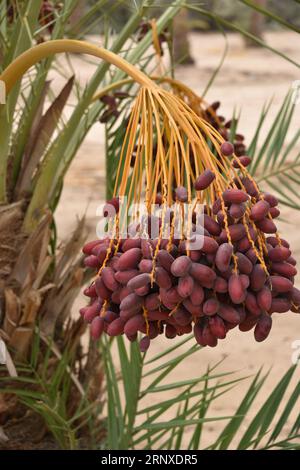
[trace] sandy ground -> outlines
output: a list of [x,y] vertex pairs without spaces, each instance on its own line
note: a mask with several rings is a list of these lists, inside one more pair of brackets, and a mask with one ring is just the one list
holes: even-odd
[[[220,100],[222,104],[221,112],[226,116],[231,116],[234,108],[242,109],[240,129],[249,141],[252,136],[262,108],[266,101],[273,97],[273,104],[267,122],[270,124],[284,97],[294,80],[300,79],[300,71],[291,64],[265,50],[257,49],[245,50],[241,38],[235,35],[229,35],[229,50],[221,72],[207,95],[208,101]],[[184,361],[168,381],[177,381],[192,378],[203,373],[209,364],[214,364],[227,356],[226,360],[219,366],[218,371],[238,371],[238,377],[253,374],[263,365],[265,370],[272,368],[267,384],[257,400],[257,405],[262,404],[285,371],[291,366],[292,344],[295,340],[300,340],[300,316],[293,314],[276,315],[271,336],[266,342],[259,344],[254,341],[252,332],[241,334],[237,331],[232,331],[228,338],[215,349],[204,349]],[[103,200],[105,180],[103,141],[103,129],[98,124],[92,130],[80,150],[66,178],[62,197],[57,214],[59,234],[62,239],[71,231],[77,217],[87,211],[87,224],[90,231],[90,239],[94,237],[96,222],[95,211],[98,203]],[[200,94],[220,59],[224,45],[223,37],[217,34],[193,34],[191,37],[192,51],[196,61],[195,66],[177,69],[177,77],[185,82]],[[218,416],[231,415],[235,410],[249,382],[241,384],[232,392],[219,398],[212,406],[209,416]],[[300,38],[290,33],[270,33],[265,36],[269,44],[295,59],[299,59]],[[300,249],[299,230],[300,214],[284,208],[283,215],[290,224],[280,223],[280,230],[290,241],[296,258],[300,261]],[[218,434],[224,423],[208,423],[201,447],[209,444]],[[160,352],[170,345],[169,341],[160,339],[153,342],[150,355]],[[75,64],[81,78],[84,82],[92,72],[92,67],[80,67],[80,59],[75,58]],[[299,105],[292,125],[290,138],[299,129],[300,109]],[[144,401],[145,405],[161,401],[163,396],[159,394],[151,394]],[[187,427],[185,435],[185,444],[191,432]],[[76,309],[82,302],[81,296],[76,303]],[[295,380],[299,378],[299,367],[295,375]],[[173,415],[168,413],[168,420]],[[59,78],[56,84],[60,86]]]

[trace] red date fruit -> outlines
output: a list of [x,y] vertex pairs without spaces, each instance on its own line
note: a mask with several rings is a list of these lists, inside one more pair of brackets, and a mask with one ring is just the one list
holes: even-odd
[[226,272],[229,267],[233,250],[233,246],[228,243],[224,243],[220,245],[216,254],[215,262],[217,267],[220,272]]
[[118,264],[118,270],[123,271],[131,269],[135,269],[140,261],[142,256],[142,252],[140,248],[131,248],[120,256]]
[[90,330],[92,338],[95,340],[99,339],[104,330],[104,320],[103,318],[98,316],[99,317],[94,318],[91,324]]
[[257,291],[261,290],[263,287],[266,281],[266,274],[264,270],[260,264],[256,264],[258,265],[255,265],[250,276],[250,285],[252,290]]
[[291,281],[284,277],[280,276],[271,276],[270,279],[272,287],[272,289],[278,293],[283,293],[292,291],[293,287],[293,285]]
[[272,294],[269,288],[265,286],[257,293],[257,302],[259,307],[264,311],[269,311],[271,307],[272,301]]
[[176,258],[172,264],[171,268],[171,272],[174,276],[179,277],[183,277],[187,275],[188,274],[192,264],[191,259],[187,256],[181,256],[177,258]]
[[258,321],[255,327],[254,334],[255,340],[258,342],[264,341],[268,336],[272,327],[272,319],[269,315],[265,314],[262,314],[258,320]]
[[121,318],[117,318],[108,325],[107,330],[107,334],[110,336],[117,336],[123,334],[124,330],[124,325],[125,323],[123,319]]
[[187,276],[179,278],[177,289],[179,295],[183,298],[189,297],[193,291],[194,287],[194,279],[190,276]]
[[203,313],[206,315],[210,316],[214,315],[218,312],[219,306],[219,302],[218,300],[214,298],[209,298],[211,299],[206,300],[203,305]]
[[197,192],[198,191],[203,190],[207,188],[212,182],[215,178],[215,175],[211,170],[207,169],[195,180],[194,186]]
[[234,304],[239,304],[243,302],[245,300],[246,296],[246,292],[243,285],[242,281],[239,275],[237,274],[232,274],[228,282],[228,292],[231,299]]

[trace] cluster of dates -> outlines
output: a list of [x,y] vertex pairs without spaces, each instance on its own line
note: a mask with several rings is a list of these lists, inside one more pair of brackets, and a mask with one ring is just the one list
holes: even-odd
[[[151,340],[161,334],[171,338],[193,332],[196,340],[201,346],[216,346],[219,339],[224,339],[228,331],[235,327],[247,332],[253,328],[256,341],[266,340],[272,326],[272,312],[284,313],[291,310],[297,313],[300,305],[300,291],[294,287],[294,277],[297,273],[289,244],[278,236],[274,220],[279,214],[277,199],[271,194],[259,192],[255,183],[248,176],[235,181],[235,187],[228,188],[216,199],[211,208],[204,208],[202,249],[189,250],[186,240],[131,238],[120,240],[98,240],[87,243],[84,248],[86,266],[96,269],[99,273],[95,280],[84,292],[90,299],[90,304],[80,310],[84,320],[91,324],[91,334],[96,340],[104,332],[111,336],[125,334],[130,341],[136,340],[138,332],[144,333],[139,345],[142,351],[147,350]],[[215,174],[210,170],[206,170],[195,180],[195,191],[206,190],[215,179]],[[173,196],[180,202],[187,202],[187,190],[183,187],[177,187]],[[226,143],[221,147],[224,155],[232,153],[231,144]],[[247,166],[249,158],[241,155],[238,162]],[[117,207],[116,199],[112,202]]]

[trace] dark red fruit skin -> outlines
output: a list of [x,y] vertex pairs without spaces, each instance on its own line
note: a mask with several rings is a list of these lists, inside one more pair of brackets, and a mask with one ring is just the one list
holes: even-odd
[[184,277],[179,278],[177,289],[179,295],[183,298],[189,297],[193,291],[194,287],[194,279],[190,276],[189,275]]
[[138,295],[134,293],[131,293],[125,297],[121,302],[120,307],[120,309],[125,310],[127,310],[135,308],[138,306],[142,305],[142,300]]
[[[274,247],[278,246],[279,244],[279,242],[277,238],[278,237],[270,236],[266,238],[267,243]],[[281,241],[281,245],[286,248],[290,248],[290,247],[289,243],[285,240],[281,238],[280,241]]]
[[216,338],[220,339],[224,339],[226,336],[226,328],[223,320],[217,315],[215,315],[209,318],[209,326],[212,333]]
[[225,156],[232,156],[234,152],[234,147],[232,143],[228,141],[224,141],[226,142],[223,142],[220,148],[221,153]]
[[120,295],[119,293],[120,298],[120,302],[121,304],[122,300],[130,294],[132,293],[130,289],[127,287],[123,287],[120,291]]
[[238,311],[229,305],[223,304],[221,304],[219,308],[218,314],[222,319],[234,324],[239,324],[240,322],[240,317]]
[[131,269],[135,269],[140,261],[142,256],[142,252],[140,248],[131,248],[120,256],[118,264],[118,270],[123,271]]
[[169,324],[167,326],[166,324],[165,334],[168,339],[172,339],[176,337],[177,332],[175,327],[173,325]]
[[251,162],[251,158],[247,156],[241,156],[239,157],[233,161],[233,166],[236,168],[240,168],[241,165],[245,167],[247,167]]
[[250,275],[253,269],[253,265],[249,258],[244,254],[239,252],[236,253],[236,254],[238,266],[238,269],[240,273]]
[[188,275],[189,272],[191,267],[192,263],[189,257],[187,256],[181,256],[177,258],[176,258],[172,264],[171,268],[171,272],[174,276],[178,277],[182,277]]
[[288,260],[291,254],[291,252],[288,248],[281,246],[275,246],[275,248],[271,248],[268,252],[268,254],[270,261],[275,262],[280,262]]
[[235,304],[239,304],[243,302],[245,300],[246,296],[246,291],[244,288],[240,275],[236,274],[232,274],[229,279],[228,284],[228,292],[232,302]]
[[203,286],[208,288],[212,287],[216,278],[216,273],[212,269],[207,266],[200,264],[192,263],[192,265],[190,271],[191,276]]
[[244,322],[245,318],[246,320],[247,314],[246,310],[244,306],[237,306],[236,309],[238,311],[240,318],[240,323]]
[[100,313],[102,305],[102,301],[97,299],[90,305],[86,307],[82,308],[80,312],[86,322],[91,323],[96,316]]
[[174,262],[174,257],[166,250],[160,250],[158,253],[157,258],[159,262],[161,267],[163,267],[166,271],[170,272],[171,270],[172,263]]
[[[242,239],[246,236],[246,230],[243,224],[235,224],[229,226],[228,229],[230,236],[232,242],[236,242]],[[220,239],[223,243],[224,242],[228,241],[228,236],[226,231],[224,227],[220,235]]]
[[219,225],[213,218],[206,214],[203,215],[204,223],[204,227],[210,234],[214,236],[218,236],[219,235],[221,231],[221,227]]
[[207,169],[195,180],[194,186],[197,192],[198,191],[203,190],[207,188],[212,182],[215,178],[215,175],[211,170]]
[[154,321],[158,321],[167,320],[169,315],[169,313],[168,311],[154,310],[152,311],[148,311],[147,315],[149,320]]
[[206,322],[203,327],[203,331],[202,333],[204,341],[206,342],[208,346],[212,347],[216,347],[218,342],[217,338],[213,335],[210,329],[209,324],[210,323]]
[[190,313],[186,310],[180,307],[174,312],[173,317],[178,325],[183,326],[185,326],[191,323],[192,317]]
[[248,201],[249,200],[249,196],[243,190],[237,189],[228,189],[223,192],[223,198],[225,203],[238,204],[240,204]]
[[275,233],[277,232],[277,228],[275,224],[271,219],[266,219],[266,218],[256,222],[256,226],[262,231],[265,233],[270,234]]
[[94,282],[93,284],[88,287],[84,289],[84,295],[91,298],[97,297],[95,286]]
[[273,290],[278,293],[284,293],[292,291],[293,287],[293,283],[291,281],[284,277],[275,275],[270,277],[270,280],[272,287]]
[[251,249],[247,250],[245,254],[249,260],[250,260],[253,265],[257,262],[258,258],[257,259],[257,255],[254,249],[253,248],[249,248]]
[[203,305],[203,312],[204,314],[209,316],[214,315],[218,312],[219,306],[219,302],[218,300],[214,298],[209,298],[211,299],[206,300]]
[[298,288],[294,287],[293,288],[289,293],[288,296],[294,303],[299,304],[300,304],[300,290]]
[[220,211],[222,207],[222,203],[220,198],[218,198],[218,200],[217,198],[213,204],[212,209],[214,215],[215,215]]
[[266,281],[266,274],[264,270],[261,265],[257,264],[258,265],[255,265],[250,276],[250,285],[252,290],[254,291],[258,291],[262,289]]
[[128,282],[137,275],[139,274],[139,271],[135,269],[129,269],[131,270],[121,271],[117,271],[115,274],[115,278],[117,281],[118,282],[123,285],[127,285]]
[[246,297],[245,302],[245,306],[247,309],[253,316],[258,317],[261,313],[261,309],[258,304],[256,296],[255,297],[254,293],[248,291]]
[[110,323],[116,319],[117,317],[118,319],[118,314],[112,311],[108,310],[108,312],[107,310],[103,316],[104,320],[106,323]]
[[145,300],[145,306],[146,310],[155,310],[159,307],[160,303],[160,301],[158,293],[152,293],[147,296]]
[[239,330],[243,332],[245,332],[249,331],[254,328],[254,327],[257,323],[259,317],[257,316],[255,316],[247,315],[246,319],[242,322],[239,325]]
[[207,344],[204,339],[203,336],[203,330],[202,326],[199,322],[194,324],[194,335],[197,343],[203,347],[207,346]]
[[227,270],[229,267],[233,250],[233,246],[228,243],[223,243],[218,249],[216,256],[215,262],[217,267],[219,271],[223,272]]
[[267,312],[271,309],[272,299],[272,294],[270,290],[267,286],[264,286],[257,294],[257,302],[262,311],[267,311]]
[[274,207],[278,205],[278,201],[276,197],[269,193],[264,193],[263,196],[265,201],[267,201],[269,203],[270,207]]
[[297,273],[297,269],[292,265],[286,262],[278,262],[274,263],[273,261],[272,266],[272,272],[283,276],[286,277],[290,278],[296,275]]
[[240,219],[245,213],[246,209],[246,205],[244,204],[231,204],[229,211],[230,216],[235,219]]
[[188,198],[188,193],[186,188],[182,186],[180,186],[175,189],[175,195],[176,199],[180,202],[187,202]]
[[194,305],[189,299],[185,299],[183,302],[183,306],[195,317],[198,317],[203,316],[203,312],[202,305]]
[[280,213],[280,210],[276,207],[271,207],[269,213],[272,219],[274,219],[278,217],[279,217]]
[[[174,286],[173,286],[169,289],[165,289],[165,297],[171,302],[176,304],[180,302],[182,299],[179,293],[178,294],[178,289]],[[163,292],[163,289],[160,289],[160,293],[162,296]]]
[[194,287],[192,292],[190,295],[190,301],[191,301],[193,305],[201,305],[204,299],[204,291],[202,287],[198,283],[194,281]]
[[93,241],[87,242],[82,249],[82,252],[87,255],[91,255],[92,253],[93,248],[99,245],[104,242],[101,240],[95,240]]
[[219,246],[217,242],[212,238],[207,236],[204,236],[203,239],[203,245],[201,249],[202,252],[208,254],[214,254],[218,250]]
[[295,258],[291,256],[287,259],[287,261],[288,263],[294,266],[296,266],[297,262]]
[[[247,251],[252,248],[252,244],[248,237],[248,233],[247,235],[242,238],[242,239],[238,241],[237,245],[237,249],[238,251],[243,253]],[[255,242],[257,238],[257,234],[253,227],[249,227],[248,225],[249,234],[252,241]]]
[[147,286],[150,282],[151,278],[149,273],[141,273],[134,277],[129,280],[127,284],[127,287],[133,290],[136,289]]
[[142,259],[138,266],[140,271],[143,273],[151,273],[151,272],[153,268],[153,261],[149,259]]
[[255,327],[254,334],[255,339],[257,342],[261,342],[265,340],[268,336],[272,327],[272,319],[270,315],[264,314],[262,314],[259,318],[257,323]]
[[113,291],[117,289],[118,289],[119,285],[115,278],[115,273],[113,269],[109,267],[104,267],[101,272],[101,278],[104,284],[109,290]]
[[288,312],[291,308],[291,303],[289,299],[276,297],[272,299],[271,308],[269,309],[269,313],[271,314],[276,312],[277,313],[284,313]]
[[134,291],[138,296],[142,296],[143,297],[145,296],[149,293],[150,289],[149,283],[148,285],[142,286],[138,288],[134,289]]
[[270,206],[268,202],[263,200],[260,200],[252,206],[250,213],[250,215],[251,219],[255,221],[259,221],[265,218],[267,215],[270,209]]
[[150,343],[150,338],[148,336],[144,336],[140,341],[139,345],[140,347],[141,352],[145,352],[149,349]]
[[241,283],[243,287],[244,290],[246,291],[248,288],[250,284],[250,280],[248,276],[245,274],[241,274],[239,275],[240,277]]
[[93,268],[100,268],[101,264],[101,263],[98,257],[94,255],[90,255],[84,259],[84,264],[86,267]]
[[125,324],[124,329],[124,333],[127,335],[134,335],[136,332],[141,330],[141,328],[143,328],[145,324],[145,320],[143,316],[140,314],[138,314],[129,319]]
[[140,238],[136,239],[132,238],[131,238],[124,240],[124,242],[122,244],[122,251],[125,252],[132,248],[140,248],[141,246],[141,240]]
[[143,258],[149,259],[151,260],[153,256],[153,248],[150,241],[145,239],[142,239],[141,243],[141,247],[142,253]]
[[90,330],[92,338],[95,340],[99,339],[102,334],[104,330],[104,319],[98,316],[99,317],[94,318],[91,324]]
[[214,286],[214,291],[218,293],[224,293],[228,292],[228,284],[227,280],[222,278],[223,277],[218,276],[215,281]]
[[107,334],[110,336],[117,336],[123,334],[124,330],[124,325],[125,323],[123,319],[122,318],[118,318],[116,319],[108,325],[107,330]]
[[101,278],[102,277],[98,277],[95,282],[95,289],[98,297],[99,297],[103,300],[109,300],[111,296],[111,291],[108,290],[104,284]]
[[164,268],[160,267],[156,267],[155,270],[155,281],[159,287],[166,289],[169,289],[172,285],[172,283],[171,278],[169,274]]

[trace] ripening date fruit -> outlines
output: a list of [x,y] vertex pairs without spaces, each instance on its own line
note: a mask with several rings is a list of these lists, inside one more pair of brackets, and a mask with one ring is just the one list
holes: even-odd
[[[195,237],[189,241],[183,237],[179,239],[163,234],[162,238],[129,238],[111,240],[107,238],[86,243],[83,250],[85,256],[84,265],[95,273],[95,280],[83,291],[88,299],[88,305],[80,310],[81,318],[90,325],[91,336],[97,340],[103,333],[112,336],[124,335],[131,341],[139,341],[141,351],[146,353],[152,340],[161,334],[170,339],[193,332],[197,343],[203,346],[215,347],[226,335],[229,330],[238,327],[242,333],[253,329],[256,341],[264,341],[268,336],[272,326],[272,314],[276,312],[282,314],[291,310],[300,314],[300,291],[294,287],[294,278],[297,274],[296,261],[286,240],[280,238],[273,220],[280,214],[276,197],[267,193],[261,193],[253,180],[245,175],[245,168],[251,160],[236,147],[236,153],[231,161],[237,171],[231,187],[216,191],[218,181],[215,172],[207,168],[197,177],[194,184],[199,199],[203,198],[201,192],[208,188],[213,204],[205,204],[200,218],[198,211],[193,214],[192,227]],[[186,187],[180,186],[173,189],[174,202],[185,203],[189,199]],[[161,216],[144,216],[141,223],[143,227],[162,226]],[[233,151],[226,141],[223,151],[230,157]],[[157,193],[156,199],[158,204],[166,203],[166,199]],[[166,208],[174,222],[175,210]],[[196,249],[191,248],[194,241],[200,241]],[[185,205],[179,204],[180,210],[184,209]]]
[[194,184],[196,191],[198,191],[206,189],[212,183],[215,178],[215,175],[211,170],[207,169],[197,178]]

